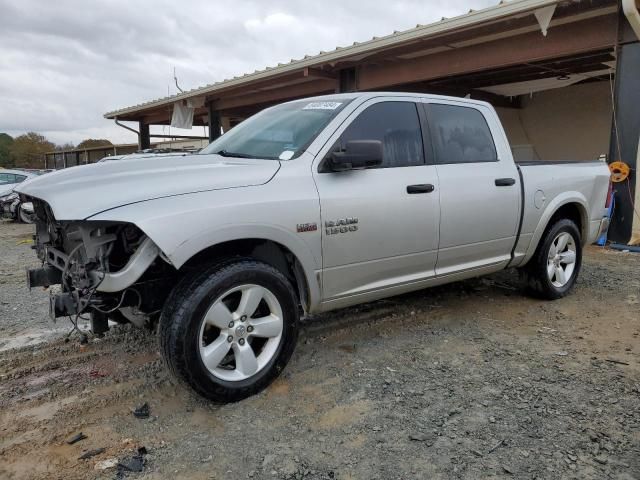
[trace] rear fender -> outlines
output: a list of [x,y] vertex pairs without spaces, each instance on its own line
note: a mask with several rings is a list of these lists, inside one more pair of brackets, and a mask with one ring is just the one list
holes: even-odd
[[547,206],[542,215],[535,229],[525,256],[519,265],[524,265],[532,258],[543,235],[546,230],[553,215],[563,206],[569,204],[576,204],[580,212],[582,221],[581,230],[582,242],[584,246],[588,241],[589,218],[588,213],[589,209],[587,200],[585,196],[579,192],[574,191],[564,192],[555,197]]

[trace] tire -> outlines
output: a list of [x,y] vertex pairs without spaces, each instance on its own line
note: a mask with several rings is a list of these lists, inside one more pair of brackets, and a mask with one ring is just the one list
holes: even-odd
[[[560,219],[549,226],[543,235],[533,256],[521,272],[524,276],[525,284],[530,294],[539,298],[554,300],[566,296],[573,288],[581,268],[582,258],[582,246],[580,233],[575,223],[567,219]],[[561,247],[559,252],[557,246]]]
[[205,398],[218,403],[235,402],[260,392],[279,376],[291,357],[296,344],[298,332],[298,303],[292,286],[285,276],[270,265],[249,258],[236,258],[205,267],[184,277],[170,294],[160,317],[159,332],[160,349],[166,364],[175,378]]

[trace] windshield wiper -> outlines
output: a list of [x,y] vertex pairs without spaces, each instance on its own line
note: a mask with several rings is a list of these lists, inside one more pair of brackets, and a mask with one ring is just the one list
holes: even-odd
[[215,153],[224,157],[234,157],[239,158],[254,159],[261,158],[253,155],[236,152],[230,152],[225,150],[221,150],[217,152],[215,152]]

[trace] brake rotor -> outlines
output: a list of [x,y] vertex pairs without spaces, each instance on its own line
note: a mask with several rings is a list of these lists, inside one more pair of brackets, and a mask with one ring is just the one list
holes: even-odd
[[609,164],[609,169],[611,173],[611,181],[614,183],[618,183],[623,181],[627,179],[629,175],[630,171],[630,167],[625,163],[620,161],[616,161]]

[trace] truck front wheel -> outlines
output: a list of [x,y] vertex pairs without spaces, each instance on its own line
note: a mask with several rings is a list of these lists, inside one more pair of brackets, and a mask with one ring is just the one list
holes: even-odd
[[184,278],[171,294],[161,315],[159,331],[162,355],[175,377],[206,398],[216,402],[231,402],[243,399],[260,391],[271,383],[282,371],[293,353],[298,333],[298,311],[296,298],[291,284],[281,272],[267,264],[250,259],[237,259],[207,267]]
[[542,237],[534,255],[522,271],[530,292],[539,297],[552,300],[564,297],[573,288],[581,267],[582,249],[580,233],[575,223],[567,219],[560,219],[549,226]]

